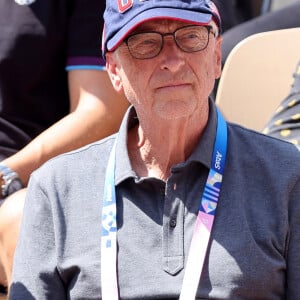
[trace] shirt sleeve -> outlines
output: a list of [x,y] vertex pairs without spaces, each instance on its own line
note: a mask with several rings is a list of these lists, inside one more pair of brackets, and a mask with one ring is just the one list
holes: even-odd
[[41,188],[38,182],[32,176],[30,180],[29,189],[26,197],[20,234],[18,243],[15,254],[13,272],[12,282],[9,299],[19,299],[26,300],[37,299],[41,300],[46,299],[54,299],[58,300],[67,299],[65,289],[56,266],[56,242],[54,231],[53,215],[50,203],[48,197]]
[[280,104],[267,124],[263,132],[274,137],[285,140],[294,144],[300,147],[300,61],[296,68],[294,75],[294,80],[289,94]]
[[102,57],[101,48],[101,44],[103,24],[103,15],[105,8],[105,1],[93,0],[85,1],[87,0],[74,0],[70,9],[67,39],[67,57],[66,70],[83,69],[96,69],[103,70],[105,66],[105,62]]

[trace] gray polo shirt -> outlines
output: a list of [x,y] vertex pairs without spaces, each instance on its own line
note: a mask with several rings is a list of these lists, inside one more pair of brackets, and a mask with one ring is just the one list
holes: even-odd
[[[300,265],[300,153],[292,144],[228,123],[229,143],[223,183],[209,247],[198,289],[197,299],[271,299],[299,299]],[[100,259],[101,255],[101,214],[105,171],[109,154],[116,137],[114,135],[91,145],[63,155],[49,161],[32,175],[27,196],[19,242],[16,252],[12,286],[10,299],[101,299]],[[210,102],[210,117],[204,133],[192,155],[184,162],[172,167],[171,174],[166,182],[153,178],[138,178],[131,166],[126,146],[128,128],[137,122],[134,110],[129,108],[117,137],[116,173],[118,224],[118,276],[121,299],[178,299],[180,293],[186,262],[200,201],[209,170],[216,128],[216,107]]]

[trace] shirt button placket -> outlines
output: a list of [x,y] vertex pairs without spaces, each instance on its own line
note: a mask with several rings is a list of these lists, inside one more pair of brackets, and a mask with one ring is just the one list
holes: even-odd
[[163,226],[163,255],[164,269],[168,274],[174,275],[183,269],[184,260],[183,245],[183,225],[184,205],[181,199],[182,195],[182,191],[180,189],[180,185],[178,185],[177,174],[172,174],[166,184],[166,190],[164,207]]

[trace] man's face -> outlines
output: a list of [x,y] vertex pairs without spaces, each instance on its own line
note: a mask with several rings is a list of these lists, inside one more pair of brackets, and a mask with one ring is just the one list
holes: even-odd
[[[196,111],[200,112],[202,109],[207,108],[207,99],[213,88],[215,79],[220,76],[221,68],[221,39],[214,37],[213,33],[209,33],[209,41],[207,47],[201,51],[189,53],[185,52],[178,48],[172,36],[168,35],[163,38],[163,47],[160,53],[155,57],[148,59],[139,59],[132,57],[128,48],[125,42],[113,53],[107,54],[107,68],[116,89],[124,91],[128,99],[135,107],[140,118],[142,114],[147,118],[149,115],[164,119],[173,119],[190,116]],[[136,30],[130,34],[147,32],[172,33],[179,28],[189,25],[194,25],[177,21],[165,20],[156,20],[143,23]]]

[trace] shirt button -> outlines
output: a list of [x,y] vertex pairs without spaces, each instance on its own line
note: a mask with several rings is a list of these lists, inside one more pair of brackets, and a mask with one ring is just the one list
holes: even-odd
[[175,228],[177,224],[177,223],[176,219],[171,219],[169,225],[170,223],[170,227]]

